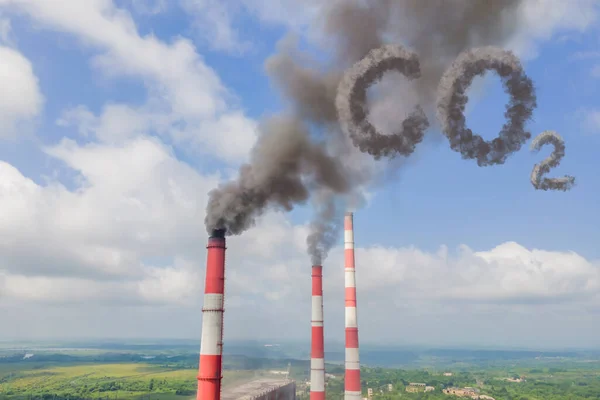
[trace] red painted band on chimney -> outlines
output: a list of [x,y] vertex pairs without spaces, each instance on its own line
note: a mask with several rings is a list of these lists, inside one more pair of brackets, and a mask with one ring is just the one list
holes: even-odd
[[221,377],[222,355],[200,355],[200,363],[201,369],[197,376],[198,380],[214,381],[215,377],[219,378]]
[[354,287],[346,287],[345,290],[345,303],[347,307],[355,307],[356,305],[356,288]]
[[313,266],[312,269],[312,295],[315,296],[321,296],[323,295],[322,288],[322,266]]
[[311,391],[310,394],[310,400],[325,400],[326,396],[325,397],[325,392],[317,392]]
[[347,391],[360,392],[361,390],[360,374],[360,370],[356,370],[346,369],[345,380],[345,390]]
[[345,249],[344,254],[345,260],[345,264],[346,268],[355,268],[355,262],[354,249]]
[[323,334],[324,332],[323,327],[312,327],[312,339],[311,354],[311,358],[324,358],[324,341]]
[[224,268],[225,252],[226,248],[224,239],[216,238],[211,238],[207,247],[208,251],[205,284],[205,293],[222,294],[224,293]]
[[345,328],[345,332],[346,348],[357,348],[359,347],[358,336],[358,328]]
[[346,213],[344,220],[344,230],[353,230],[353,214],[351,213]]

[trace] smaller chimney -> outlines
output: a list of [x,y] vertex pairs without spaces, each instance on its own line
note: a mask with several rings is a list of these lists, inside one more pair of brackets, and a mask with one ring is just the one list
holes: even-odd
[[353,220],[353,214],[349,212],[345,214],[344,225],[345,261],[345,391],[344,400],[362,400],[360,371],[357,310],[355,271],[354,237]]
[[219,400],[221,391],[222,363],[222,345],[224,302],[225,253],[226,247],[225,230],[218,229],[213,231],[208,241],[204,302],[203,308],[202,331],[198,380],[197,400]]
[[310,395],[310,400],[325,400],[325,376],[324,353],[324,335],[323,312],[322,270],[322,266],[312,266],[312,315],[311,328],[312,332],[311,339],[311,372]]

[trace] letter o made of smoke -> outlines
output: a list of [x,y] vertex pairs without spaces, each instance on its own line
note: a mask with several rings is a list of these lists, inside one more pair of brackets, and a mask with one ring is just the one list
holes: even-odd
[[430,126],[425,114],[420,106],[416,106],[414,111],[403,121],[401,130],[390,135],[386,135],[378,132],[368,119],[367,101],[367,89],[372,85],[380,80],[386,72],[394,70],[399,72],[410,80],[419,78],[421,74],[419,61],[417,55],[398,45],[386,45],[370,51],[365,58],[353,65],[344,75],[339,85],[336,100],[336,106],[340,123],[344,132],[350,136],[354,145],[364,152],[371,154],[376,159],[386,156],[394,157],[398,154],[409,156],[414,150],[416,145],[423,140],[425,130]]
[[[531,137],[531,133],[524,130],[525,123],[530,119],[537,104],[534,87],[531,80],[525,73],[518,58],[512,52],[493,47],[482,47],[468,50],[460,54],[440,79],[437,96],[437,113],[444,133],[448,138],[452,149],[461,153],[464,159],[476,159],[479,166],[502,164],[509,155],[519,150],[524,143]],[[468,98],[466,92],[475,76],[481,76],[488,70],[493,70],[499,75],[505,90],[510,96],[505,115],[507,119],[500,132],[499,136],[490,142],[486,141],[466,127],[466,120],[464,113]]]

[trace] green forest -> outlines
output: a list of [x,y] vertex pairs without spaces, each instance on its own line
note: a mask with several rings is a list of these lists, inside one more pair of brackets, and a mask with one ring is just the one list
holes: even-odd
[[[411,399],[456,399],[461,397],[444,394],[442,389],[452,387],[462,388],[469,387],[478,389],[480,394],[489,396],[499,400],[565,400],[600,399],[600,367],[588,368],[576,368],[541,367],[528,369],[514,368],[510,369],[494,368],[455,372],[450,376],[444,376],[442,372],[432,372],[425,370],[413,370],[370,368],[362,368],[361,375],[363,391],[366,398],[368,387],[373,389],[373,400]],[[328,379],[326,398],[330,400],[343,400],[343,376]],[[432,392],[407,393],[406,388],[411,382],[422,383],[435,388]],[[525,382],[509,382],[504,378],[514,378],[525,376]],[[305,393],[299,398],[307,398]],[[393,385],[390,392],[388,384]]]

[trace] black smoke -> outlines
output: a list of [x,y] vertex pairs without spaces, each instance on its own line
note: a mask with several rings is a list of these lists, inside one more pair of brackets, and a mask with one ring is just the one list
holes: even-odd
[[[216,228],[224,228],[228,235],[239,234],[253,226],[257,217],[268,209],[292,210],[294,206],[307,203],[311,198],[316,211],[308,241],[309,252],[313,258],[324,257],[334,242],[329,239],[340,231],[347,202],[360,203],[362,190],[374,177],[371,171],[358,161],[352,143],[339,127],[336,105],[337,89],[345,71],[372,51],[390,43],[400,44],[418,54],[420,61],[420,78],[415,80],[410,90],[385,99],[373,99],[373,108],[381,101],[389,102],[399,115],[410,114],[413,109],[401,110],[407,98],[422,106],[422,113],[431,115],[435,110],[437,84],[447,67],[462,52],[475,46],[501,45],[513,35],[518,25],[519,0],[446,0],[442,1],[408,0],[333,0],[325,5],[320,19],[311,29],[319,34],[325,49],[332,57],[325,66],[298,49],[289,37],[281,43],[276,53],[266,61],[266,72],[289,105],[285,113],[261,123],[258,140],[248,163],[242,166],[236,179],[222,185],[210,192],[205,223],[209,232]],[[418,136],[425,126],[422,122],[415,131],[404,127],[404,131]],[[383,152],[382,156],[398,155],[397,151]],[[316,193],[329,193],[323,196],[312,196]]]

